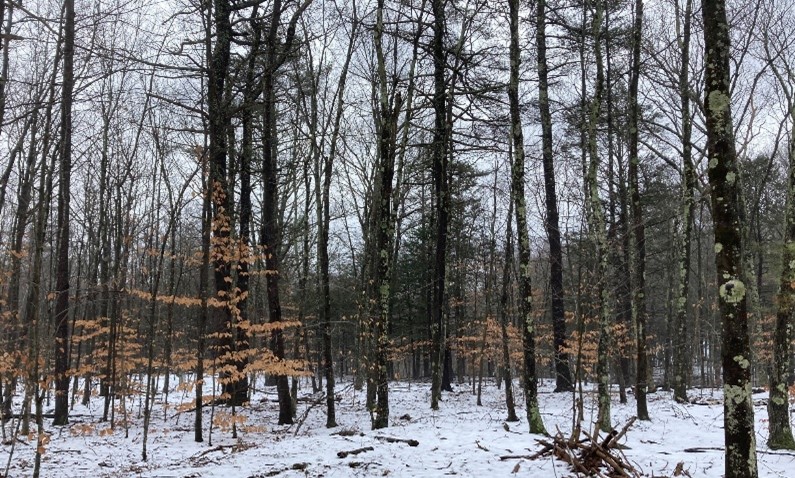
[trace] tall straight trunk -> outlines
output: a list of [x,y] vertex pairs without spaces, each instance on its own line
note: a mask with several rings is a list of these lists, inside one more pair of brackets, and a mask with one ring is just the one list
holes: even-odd
[[[11,38],[11,27],[13,20],[13,3],[6,6],[6,2],[0,2],[0,28],[3,28],[4,36],[2,43],[2,70],[0,70],[0,129],[1,131],[5,115],[7,97],[6,92],[6,85],[8,81],[8,74],[10,54],[9,53],[9,45]],[[3,180],[2,187],[4,196],[7,182]],[[2,201],[0,201],[0,212],[2,212]]]
[[[277,204],[278,196],[278,175],[275,115],[276,116],[273,78],[271,76],[265,80],[265,108],[263,121],[264,125],[265,147],[263,153],[264,162],[263,167],[264,190],[263,211],[263,219],[261,239],[266,260],[265,264],[268,272],[266,276],[266,284],[268,300],[269,321],[276,324],[282,321],[282,316],[279,286],[279,257],[280,229]],[[279,404],[279,424],[292,424],[291,401],[287,375],[280,375],[275,378]],[[285,358],[284,336],[282,330],[276,328],[273,332],[274,354],[280,361]]]
[[349,42],[345,59],[339,79],[339,85],[336,95],[336,107],[329,154],[322,162],[322,187],[320,184],[321,168],[316,168],[316,202],[318,226],[318,241],[317,245],[321,300],[319,318],[322,324],[323,344],[323,372],[326,382],[326,390],[327,428],[336,427],[334,362],[332,350],[331,327],[332,316],[331,311],[331,300],[328,247],[330,223],[330,190],[332,178],[333,165],[336,158],[341,127],[341,123],[344,107],[345,86],[347,81],[347,75],[355,44],[359,21],[357,15],[356,4],[355,0],[352,2],[353,16]]
[[73,0],[64,0],[64,40],[61,121],[60,160],[57,217],[57,246],[56,289],[57,296],[54,313],[55,331],[55,404],[54,425],[66,425],[68,421],[68,392],[69,378],[67,374],[69,357],[68,353],[69,280],[70,199],[71,170],[72,162],[72,109],[74,89],[75,12]]
[[432,101],[434,113],[434,121],[432,145],[432,172],[436,204],[435,225],[435,253],[433,263],[431,321],[431,358],[432,374],[431,407],[435,411],[441,398],[443,357],[445,348],[444,306],[445,297],[447,236],[449,209],[447,159],[447,146],[445,72],[446,56],[444,46],[444,38],[446,25],[444,0],[432,0],[433,30],[432,50],[434,70],[434,93]]
[[747,289],[744,283],[743,242],[738,219],[741,215],[739,198],[738,169],[731,112],[730,77],[730,46],[729,29],[725,0],[702,0],[702,11],[704,24],[705,66],[705,111],[707,131],[708,169],[714,227],[718,297],[723,336],[722,357],[724,394],[725,476],[729,478],[749,478],[758,476],[749,358],[751,354],[748,328]]
[[507,324],[510,318],[509,307],[509,302],[511,282],[511,272],[513,268],[514,257],[513,252],[514,247],[513,240],[512,224],[513,220],[513,208],[514,202],[512,197],[511,199],[508,210],[507,219],[505,253],[505,262],[503,268],[503,274],[502,287],[499,305],[501,336],[503,367],[503,378],[505,386],[505,397],[508,414],[506,421],[511,422],[519,421],[515,408],[508,337]]
[[196,351],[197,364],[196,371],[194,427],[194,441],[203,442],[203,424],[202,419],[203,409],[204,357],[206,342],[205,335],[209,318],[209,276],[211,237],[211,223],[212,219],[210,189],[209,181],[206,179],[209,174],[208,154],[200,148],[197,148],[197,159],[202,170],[202,176],[203,204],[201,218],[201,261],[199,275],[199,295],[201,304],[197,330]]
[[595,247],[597,269],[596,280],[596,310],[599,315],[599,335],[597,347],[597,360],[596,369],[598,393],[598,422],[601,430],[612,430],[610,411],[609,376],[609,344],[611,340],[610,321],[608,310],[608,290],[605,283],[608,270],[608,261],[605,219],[598,187],[598,171],[600,163],[597,134],[604,84],[604,68],[601,47],[603,29],[602,24],[604,12],[603,0],[596,0],[591,32],[594,44],[594,52],[596,67],[596,75],[594,91],[590,104],[588,116],[587,132],[589,161],[586,179],[586,185],[591,233]]
[[519,0],[509,0],[510,24],[510,78],[508,88],[513,155],[511,163],[511,193],[516,219],[519,254],[519,273],[520,307],[523,350],[523,386],[525,394],[526,410],[530,433],[547,434],[538,408],[536,360],[535,355],[535,326],[532,312],[531,255],[525,192],[525,155],[519,92],[521,54],[519,42]]
[[[624,246],[629,242],[625,220],[627,215],[618,213],[626,211],[626,191],[623,184],[623,165],[622,158],[616,154],[616,135],[614,104],[613,64],[611,53],[611,41],[605,41],[605,66],[606,96],[605,100],[607,137],[607,173],[606,178],[608,193],[607,242],[611,245],[608,262],[613,268],[608,287],[615,291],[610,303],[615,309],[616,328],[617,336],[615,340],[623,341],[627,339],[626,333],[620,326],[631,322],[631,283],[624,258],[628,251]],[[623,347],[618,347],[614,362],[616,366],[614,369],[619,391],[619,402],[623,404],[627,403],[625,368],[623,364],[628,362],[629,358]],[[605,13],[605,30],[610,31],[610,13],[608,9]],[[616,189],[616,181],[622,181],[621,185]],[[616,162],[618,166],[619,173],[616,178]],[[618,241],[619,232],[622,233],[621,242]]]
[[[260,93],[255,83],[256,59],[261,50],[261,32],[260,23],[255,20],[258,10],[256,6],[252,11],[249,23],[252,30],[252,43],[247,61],[244,95],[244,103],[241,113],[242,133],[239,160],[240,193],[239,198],[239,226],[237,278],[236,284],[238,297],[236,323],[247,323],[249,319],[248,303],[250,276],[250,265],[252,261],[250,230],[252,219],[252,192],[251,177],[254,158],[254,111],[256,99]],[[237,395],[234,403],[239,404],[248,400],[248,380],[245,369],[245,360],[237,360],[236,369],[239,379],[235,382],[238,386],[232,391]],[[233,333],[232,344],[236,353],[241,353],[249,348],[248,332],[242,327],[236,326],[230,331]]]
[[647,338],[646,326],[645,273],[646,260],[645,227],[640,195],[638,147],[639,143],[639,134],[638,125],[640,112],[638,102],[638,87],[640,72],[640,62],[643,14],[643,0],[636,0],[632,39],[632,62],[629,89],[629,154],[628,177],[629,181],[633,244],[631,275],[634,279],[632,299],[632,311],[636,328],[637,360],[636,389],[637,415],[639,420],[649,420],[648,408],[646,399],[648,375]]
[[[38,208],[34,225],[34,235],[31,282],[28,290],[25,323],[29,329],[28,356],[29,363],[33,364],[26,386],[26,402],[33,395],[35,403],[35,412],[37,428],[37,447],[34,465],[33,476],[39,475],[44,437],[43,410],[42,402],[47,390],[40,390],[39,386],[41,375],[39,363],[40,351],[40,299],[42,290],[41,281],[47,219],[49,215],[52,195],[52,184],[55,167],[55,155],[53,155],[48,168],[47,163],[50,138],[45,127],[45,132],[41,157],[41,172],[38,184],[40,193]],[[51,110],[48,106],[45,125],[51,126]],[[28,429],[28,419],[26,417],[23,428]],[[28,411],[30,406],[25,404]]]
[[[20,293],[24,241],[29,215],[33,213],[30,209],[36,171],[37,151],[34,146],[39,139],[37,135],[38,125],[38,107],[31,113],[30,124],[30,147],[28,151],[24,172],[21,176],[18,195],[18,201],[11,234],[12,240],[10,249],[11,263],[7,300],[6,304],[9,315],[4,326],[7,330],[9,343],[17,343],[21,353],[25,343],[29,339],[24,332],[26,326],[21,320]],[[0,407],[0,417],[8,417],[12,412],[12,400],[17,382],[17,375],[10,372],[6,385],[5,396]],[[19,359],[14,359],[15,367],[20,366]],[[44,167],[40,174],[45,174]]]
[[767,444],[770,449],[795,449],[795,444],[790,423],[790,410],[788,386],[791,372],[792,315],[795,310],[795,88],[772,61],[770,67],[786,97],[789,111],[790,131],[788,154],[789,167],[787,197],[785,213],[785,226],[783,242],[782,269],[778,294],[776,322],[773,338],[773,360],[770,376],[770,398],[768,402],[768,411],[770,431]]
[[[263,162],[262,167],[263,189],[263,213],[260,242],[265,256],[267,297],[269,322],[277,324],[282,321],[282,313],[279,286],[280,278],[280,268],[279,261],[281,238],[281,226],[279,216],[278,140],[275,91],[277,71],[289,56],[295,33],[295,25],[302,12],[307,8],[311,0],[306,0],[297,8],[290,21],[285,38],[281,42],[279,35],[283,8],[281,0],[274,0],[266,40],[266,49],[261,82],[264,105],[262,109]],[[276,382],[279,405],[279,424],[293,424],[293,417],[288,375],[277,375]],[[278,360],[284,360],[285,356],[284,332],[278,327],[272,332],[273,352]]]
[[397,93],[390,108],[387,89],[386,66],[382,42],[383,36],[383,20],[384,0],[379,0],[374,38],[377,61],[379,112],[378,135],[378,160],[375,190],[375,204],[373,210],[375,241],[375,254],[373,268],[373,283],[377,288],[373,299],[375,310],[371,311],[373,339],[375,346],[374,354],[373,375],[376,398],[372,425],[373,429],[388,427],[389,404],[388,399],[388,335],[390,315],[392,238],[394,233],[394,223],[391,205],[395,164],[395,149],[398,117],[402,102],[400,93]]
[[[782,259],[782,271],[777,300],[777,310],[773,349],[773,363],[770,376],[770,396],[768,407],[770,431],[767,445],[772,449],[795,449],[795,445],[790,424],[790,411],[788,387],[789,367],[792,336],[792,315],[795,310],[795,123],[793,123],[790,135],[788,156],[789,164],[789,177],[786,210],[786,221]],[[790,104],[790,118],[795,121],[795,105]]]
[[[53,189],[52,184],[57,154],[50,155],[50,149],[51,137],[48,128],[52,126],[52,102],[47,106],[43,142],[40,154],[40,172],[38,180],[38,202],[33,223],[32,251],[30,285],[27,289],[25,314],[23,322],[28,337],[27,341],[28,362],[34,364],[33,369],[29,371],[26,382],[23,406],[23,411],[29,414],[31,397],[35,398],[38,407],[40,372],[39,367],[41,318],[40,307],[40,299],[42,291],[42,277],[43,252],[45,245],[47,220],[49,216]],[[8,417],[11,413],[13,390],[7,390],[3,405],[3,414]],[[22,426],[22,432],[29,432],[29,416],[24,416]],[[54,75],[50,91],[50,100],[54,98]],[[16,380],[11,380],[10,384],[15,384]],[[42,429],[38,427],[39,434]]]
[[[107,350],[101,370],[100,391],[100,396],[104,397],[103,404],[103,421],[107,420],[109,409],[110,397],[113,379],[111,372],[111,353],[113,339],[109,317],[111,292],[110,287],[111,274],[110,267],[111,256],[110,231],[110,207],[99,207],[99,214],[97,232],[99,239],[99,275],[100,291],[99,324],[103,330],[107,330],[105,337]],[[108,169],[109,158],[108,145],[109,115],[103,115],[102,152],[100,159],[99,186],[99,205],[110,203],[108,199],[110,184],[110,175]]]
[[538,0],[536,7],[536,35],[539,105],[542,133],[542,154],[545,192],[546,214],[545,226],[549,242],[550,262],[550,301],[553,329],[554,356],[556,376],[556,392],[571,392],[573,387],[568,355],[565,351],[566,345],[566,326],[564,302],[562,251],[559,222],[553,152],[552,120],[549,102],[548,71],[546,48],[546,0]]
[[629,214],[629,197],[626,176],[626,165],[622,159],[618,157],[617,166],[617,194],[619,198],[617,216],[621,244],[619,253],[617,274],[620,279],[620,284],[617,292],[618,296],[616,302],[619,308],[618,323],[624,326],[624,335],[630,342],[629,350],[621,354],[620,361],[621,373],[627,382],[632,382],[632,366],[634,362],[631,355],[636,350],[634,340],[635,328],[634,319],[632,315],[632,279],[630,273],[632,246],[632,237],[630,233]]
[[[164,404],[168,405],[168,398],[169,394],[171,373],[173,365],[174,327],[173,323],[175,303],[173,297],[168,303],[166,315],[166,324],[164,350],[164,381],[162,391],[165,396]],[[177,261],[176,236],[176,226],[171,231],[169,251],[169,274],[168,295],[175,297],[182,277],[183,270],[181,265],[178,279],[176,265]],[[164,412],[164,420],[167,420],[167,408]]]
[[[326,382],[326,407],[327,413],[326,428],[336,427],[334,362],[332,350],[331,327],[332,316],[331,309],[331,299],[328,244],[329,240],[330,216],[330,190],[333,161],[336,144],[333,140],[332,152],[324,163],[323,171],[322,200],[322,206],[318,205],[319,210],[318,225],[318,266],[320,273],[320,279],[321,301],[319,318],[322,324],[323,346],[323,372]],[[342,111],[342,87],[339,94],[337,118],[336,122],[338,126]],[[334,131],[338,131],[337,125]]]
[[[227,84],[229,73],[232,30],[231,19],[231,6],[229,0],[213,0],[212,22],[215,42],[211,45],[209,33],[206,42],[208,67],[207,98],[210,171],[210,191],[213,208],[212,233],[213,237],[212,250],[215,285],[217,297],[224,305],[219,311],[224,326],[222,343],[230,355],[236,350],[237,321],[230,302],[232,290],[231,286],[232,268],[229,258],[232,254],[233,245],[231,236],[233,201],[233,192],[230,182],[230,173],[228,153],[231,125],[230,107],[227,95]],[[245,362],[239,358],[240,354],[234,354],[233,364],[238,373],[225,373],[223,389],[230,405],[242,405],[247,399],[248,386],[245,373],[240,372],[245,366]]]
[[690,41],[691,32],[692,0],[686,0],[683,22],[683,28],[680,46],[682,55],[679,76],[679,89],[681,109],[683,178],[682,231],[678,268],[678,283],[675,320],[673,326],[673,384],[674,400],[682,402],[687,402],[688,370],[692,363],[688,351],[687,323],[688,295],[690,284],[691,245],[695,208],[695,191],[697,180],[695,167],[692,158],[692,126],[690,108],[689,75]]

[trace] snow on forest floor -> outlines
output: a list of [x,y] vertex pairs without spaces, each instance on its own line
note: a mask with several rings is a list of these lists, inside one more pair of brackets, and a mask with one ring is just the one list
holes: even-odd
[[[527,421],[505,424],[506,410],[503,393],[491,380],[483,382],[483,406],[478,406],[469,386],[458,385],[453,393],[445,393],[439,411],[430,410],[429,383],[394,382],[390,384],[390,428],[371,432],[364,392],[354,390],[349,382],[338,385],[337,419],[339,428],[325,429],[325,402],[318,403],[305,391],[298,407],[298,425],[276,426],[278,414],[275,389],[269,388],[255,394],[252,406],[242,410],[248,428],[233,439],[230,430],[213,429],[212,444],[193,442],[193,412],[177,414],[172,408],[165,422],[162,403],[156,403],[148,444],[149,460],[141,461],[142,418],[138,416],[140,400],[129,403],[130,424],[128,438],[122,425],[110,434],[107,423],[100,423],[102,401],[95,397],[89,407],[76,406],[69,426],[57,428],[45,423],[52,436],[42,460],[42,477],[221,477],[225,478],[390,476],[411,477],[462,476],[511,476],[519,463],[515,476],[544,477],[574,476],[568,465],[547,458],[500,461],[501,454],[527,455],[541,449],[535,440],[543,437],[527,434]],[[701,404],[674,404],[668,391],[649,394],[650,422],[635,422],[623,440],[627,459],[646,476],[673,476],[676,465],[681,462],[692,477],[720,477],[723,473],[723,411],[719,391],[693,390],[691,396],[702,397]],[[759,472],[761,477],[793,476],[795,454],[766,449],[767,429],[766,394],[756,394],[755,407]],[[552,382],[544,382],[540,388],[540,409],[548,431],[570,433],[572,394],[552,393]],[[35,441],[17,440],[7,477],[31,476],[34,459]],[[618,404],[617,396],[612,406],[613,422],[620,429],[634,413],[635,404],[631,394],[627,405]],[[7,439],[0,450],[0,477],[5,469],[11,446]],[[393,437],[420,441],[415,448],[403,443],[387,443],[377,437]],[[372,446],[373,450],[339,459],[336,453]],[[522,392],[517,393],[517,415],[524,417]],[[586,424],[594,420],[595,413],[586,407]],[[224,407],[216,407],[216,414],[227,412]],[[685,452],[689,448],[702,448],[701,452]],[[585,397],[589,407],[594,396]],[[205,418],[209,424],[209,406]]]

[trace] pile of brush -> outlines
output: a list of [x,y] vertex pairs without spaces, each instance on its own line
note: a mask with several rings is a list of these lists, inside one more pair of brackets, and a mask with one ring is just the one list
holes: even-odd
[[570,437],[566,439],[560,431],[549,440],[537,440],[543,448],[534,454],[518,456],[514,455],[501,456],[501,460],[520,458],[533,460],[551,455],[560,460],[569,464],[576,473],[590,476],[605,477],[620,477],[637,478],[642,476],[629,462],[623,452],[619,443],[636,419],[632,417],[620,431],[615,429],[600,439],[598,428],[591,434],[584,430],[578,430]]

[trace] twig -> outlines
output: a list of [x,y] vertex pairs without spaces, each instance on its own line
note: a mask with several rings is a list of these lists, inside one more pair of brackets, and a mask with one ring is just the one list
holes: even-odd
[[295,428],[294,436],[298,436],[297,435],[300,429],[308,417],[311,410],[325,401],[325,394],[320,397],[316,399],[312,402],[310,404],[303,413],[300,419],[297,420],[296,430]]
[[405,443],[411,447],[415,447],[419,445],[419,441],[412,439],[407,439],[391,437],[381,436],[375,436],[376,439],[385,441],[389,443]]
[[352,450],[348,451],[341,451],[337,453],[338,458],[345,458],[350,455],[357,455],[361,453],[374,450],[374,448],[370,446],[366,447],[365,447]]
[[690,448],[687,448],[683,450],[684,452],[689,453],[704,453],[710,451],[724,451],[724,448],[720,447],[694,447]]
[[533,459],[533,455],[504,455],[500,456],[500,458],[501,462],[502,461],[514,459]]

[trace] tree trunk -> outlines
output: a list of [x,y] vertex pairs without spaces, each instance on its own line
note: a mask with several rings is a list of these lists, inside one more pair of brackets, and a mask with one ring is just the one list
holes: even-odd
[[320,183],[321,174],[320,168],[316,168],[316,202],[318,226],[318,241],[317,245],[321,300],[319,318],[323,328],[323,371],[326,381],[326,390],[327,428],[336,427],[335,396],[335,379],[334,375],[331,332],[331,300],[328,245],[330,222],[330,190],[332,178],[333,166],[336,157],[343,113],[345,88],[349,66],[356,40],[356,34],[359,24],[355,0],[352,4],[354,18],[346,56],[339,79],[339,87],[336,93],[336,108],[329,155],[322,162],[322,187]]
[[69,332],[69,265],[71,173],[72,159],[72,109],[74,85],[75,15],[74,0],[64,0],[64,59],[61,119],[60,159],[57,220],[58,235],[57,239],[56,302],[54,311],[55,333],[55,414],[53,425],[66,425],[68,421],[68,392],[69,378],[67,374],[69,357],[67,348]]
[[778,307],[773,338],[773,361],[770,376],[770,398],[768,402],[768,410],[770,431],[767,444],[770,449],[795,449],[795,445],[790,424],[790,411],[788,387],[791,369],[792,317],[795,307],[795,91],[792,85],[782,74],[772,61],[771,69],[785,94],[789,110],[790,134],[788,153],[789,167],[782,260],[782,270],[777,300]]
[[[773,340],[773,362],[770,377],[770,398],[768,402],[770,432],[767,445],[772,449],[795,449],[795,445],[790,424],[790,412],[788,386],[789,365],[792,337],[792,315],[795,310],[795,123],[792,127],[788,154],[789,166],[789,177],[786,210],[786,221],[782,259],[782,270],[777,302],[778,307]],[[795,121],[795,105],[791,105],[790,117]]]
[[542,152],[546,210],[546,219],[545,226],[549,242],[550,256],[550,278],[551,308],[556,378],[555,392],[571,392],[573,387],[568,355],[565,351],[566,343],[566,321],[565,317],[561,239],[560,234],[553,152],[552,120],[549,103],[547,58],[546,51],[546,0],[537,0],[536,40],[539,84],[539,105],[542,133]]
[[377,287],[374,298],[375,309],[371,313],[373,338],[375,349],[374,354],[373,383],[375,394],[374,412],[372,426],[374,430],[389,426],[388,378],[388,352],[389,344],[388,335],[390,316],[392,239],[394,231],[394,223],[391,204],[395,163],[395,149],[398,117],[402,101],[400,93],[396,94],[390,107],[387,87],[386,68],[383,45],[383,22],[384,0],[379,0],[374,38],[378,72],[379,121],[377,126],[378,138],[378,159],[375,190],[375,204],[373,208],[373,223],[375,238],[375,254],[373,268],[373,284]]
[[519,90],[521,54],[519,42],[519,0],[511,0],[509,4],[510,20],[510,78],[508,88],[513,154],[511,165],[511,194],[515,209],[519,255],[519,273],[520,307],[524,365],[523,382],[529,431],[534,433],[547,434],[538,408],[536,363],[535,354],[535,326],[532,311],[531,255],[525,192],[525,155],[520,105]]
[[705,109],[709,165],[708,170],[714,227],[718,296],[723,335],[722,357],[724,392],[725,476],[729,478],[748,478],[757,476],[756,448],[754,426],[754,413],[751,394],[750,369],[750,351],[746,286],[743,282],[744,273],[742,236],[738,220],[740,213],[738,174],[730,103],[729,70],[730,47],[729,28],[724,0],[702,0],[705,50]]
[[629,161],[628,170],[634,253],[632,259],[631,275],[634,279],[632,301],[632,311],[636,328],[637,358],[636,391],[637,415],[639,420],[649,420],[646,398],[649,371],[648,366],[647,348],[645,284],[646,251],[645,238],[645,226],[643,218],[643,211],[640,196],[638,146],[639,142],[638,121],[639,123],[638,84],[639,80],[643,14],[643,0],[636,0],[632,42],[633,52],[629,91]]
[[673,384],[674,400],[687,403],[688,368],[693,365],[688,353],[687,320],[689,280],[690,274],[692,232],[695,209],[695,190],[697,183],[696,171],[692,159],[692,125],[690,114],[689,70],[692,0],[687,0],[685,5],[682,37],[680,45],[682,55],[679,76],[679,89],[682,117],[683,202],[682,231],[678,268],[678,283],[675,321],[673,327]]
[[503,266],[503,274],[502,287],[499,305],[503,366],[503,373],[502,377],[505,384],[505,397],[508,414],[506,421],[511,422],[520,421],[516,414],[514,398],[513,392],[511,366],[507,328],[507,324],[510,318],[509,307],[509,300],[511,281],[511,272],[513,268],[514,257],[513,252],[514,247],[513,242],[512,221],[513,223],[513,199],[511,198],[508,211],[507,218],[505,253],[505,262]]
[[610,327],[610,320],[607,307],[608,301],[608,290],[605,283],[608,270],[607,240],[604,213],[599,195],[598,174],[600,159],[598,148],[597,128],[600,115],[602,97],[604,85],[604,68],[601,47],[603,29],[602,24],[604,12],[603,0],[596,0],[591,32],[594,44],[594,53],[596,65],[596,83],[588,114],[587,129],[589,161],[586,182],[587,197],[592,234],[595,247],[597,269],[596,278],[596,309],[599,315],[599,335],[597,347],[597,360],[596,369],[598,393],[598,421],[601,431],[611,430],[609,383],[609,344],[611,340]]
[[441,398],[443,357],[445,346],[444,308],[445,296],[447,239],[449,208],[448,168],[447,147],[445,68],[446,56],[444,46],[444,37],[446,26],[444,7],[444,0],[432,0],[432,8],[434,19],[432,48],[434,71],[434,94],[433,98],[434,120],[432,151],[432,172],[436,202],[435,227],[435,254],[433,264],[432,286],[431,331],[432,339],[431,348],[432,376],[431,409],[438,410],[438,403]]
[[203,207],[201,217],[201,261],[199,273],[199,295],[201,303],[197,329],[196,354],[197,361],[195,393],[194,442],[203,442],[203,424],[202,419],[203,407],[204,357],[206,340],[205,335],[209,318],[209,273],[211,238],[211,209],[210,186],[206,178],[209,174],[208,155],[203,149],[196,147],[196,158],[202,170]]
[[[292,37],[288,35],[283,44],[279,41],[279,31],[281,15],[283,9],[281,0],[274,0],[266,43],[267,51],[262,79],[263,105],[263,215],[261,239],[267,272],[266,278],[269,318],[270,323],[278,323],[282,321],[282,313],[279,286],[280,274],[279,258],[280,254],[281,229],[278,211],[279,192],[278,165],[278,142],[276,110],[275,80],[276,72],[283,62],[289,50]],[[293,419],[288,377],[284,375],[277,375],[276,382],[279,405],[279,424],[293,424]],[[284,360],[285,355],[284,335],[282,329],[275,329],[272,334],[274,354],[278,360]]]

